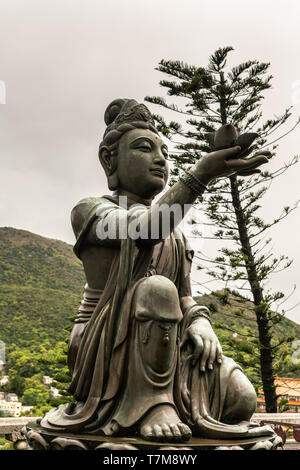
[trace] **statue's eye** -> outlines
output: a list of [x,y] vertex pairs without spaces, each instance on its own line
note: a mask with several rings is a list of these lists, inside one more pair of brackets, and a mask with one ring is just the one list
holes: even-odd
[[139,149],[145,152],[151,152],[152,148],[151,148],[150,144],[142,144],[140,145],[139,145],[138,149]]

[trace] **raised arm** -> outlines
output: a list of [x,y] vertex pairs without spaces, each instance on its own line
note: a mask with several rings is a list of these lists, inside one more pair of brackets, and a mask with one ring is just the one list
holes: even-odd
[[[266,157],[262,155],[247,159],[237,158],[240,151],[240,146],[227,149],[219,150],[206,155],[200,160],[187,172],[154,204],[148,208],[140,206],[135,206],[131,209],[117,207],[104,210],[100,209],[98,218],[94,221],[88,236],[88,242],[112,245],[118,245],[124,236],[124,224],[134,223],[134,230],[129,231],[128,235],[135,239],[141,244],[155,244],[164,238],[168,237],[171,233],[182,220],[196,199],[203,194],[207,186],[213,179],[232,175],[240,171],[255,171],[258,166],[269,161]],[[114,226],[115,230],[110,230]]]

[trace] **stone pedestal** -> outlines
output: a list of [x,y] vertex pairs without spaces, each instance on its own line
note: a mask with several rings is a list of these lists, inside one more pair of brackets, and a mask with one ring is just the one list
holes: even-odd
[[176,450],[180,451],[221,450],[275,450],[282,447],[282,439],[274,433],[274,437],[258,437],[250,439],[230,440],[216,440],[194,437],[185,443],[152,442],[143,440],[136,437],[118,437],[96,436],[85,434],[67,434],[51,432],[43,430],[38,424],[33,423],[26,426],[21,430],[28,443],[28,450],[133,450]]

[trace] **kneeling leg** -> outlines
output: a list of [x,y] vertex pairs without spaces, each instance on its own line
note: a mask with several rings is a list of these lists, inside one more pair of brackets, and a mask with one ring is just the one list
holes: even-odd
[[256,408],[257,398],[254,388],[248,379],[240,369],[235,369],[232,373],[230,382],[228,386],[227,392],[224,405],[224,410],[222,416],[221,421],[228,424],[236,424],[245,421],[249,422]]

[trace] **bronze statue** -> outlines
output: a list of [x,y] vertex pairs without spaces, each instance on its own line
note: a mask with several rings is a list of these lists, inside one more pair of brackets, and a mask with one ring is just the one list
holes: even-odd
[[[112,436],[137,436],[147,440],[173,442],[188,441],[192,435],[216,438],[241,438],[270,433],[269,429],[253,427],[249,423],[256,406],[255,390],[238,365],[231,359],[223,356],[220,344],[211,326],[208,309],[197,304],[191,296],[190,273],[193,254],[184,235],[177,227],[179,221],[172,218],[168,229],[162,226],[163,217],[174,204],[181,208],[194,203],[213,179],[238,174],[245,175],[257,172],[260,165],[268,161],[265,155],[260,155],[247,159],[240,157],[242,149],[236,135],[232,141],[237,146],[211,152],[201,159],[152,205],[153,198],[164,189],[168,178],[168,148],[159,136],[148,108],[134,100],[118,99],[110,104],[105,113],[106,130],[99,148],[99,158],[107,177],[112,196],[92,197],[81,200],[72,211],[72,224],[76,238],[75,253],[82,260],[87,280],[82,303],[70,338],[68,360],[72,378],[70,390],[77,402],[51,410],[40,423],[44,430]],[[127,229],[133,222],[137,232],[147,236],[121,236],[121,223],[125,219]],[[226,146],[232,127],[226,126],[217,137],[218,148]],[[110,236],[108,228],[114,225],[116,229],[115,236]],[[153,220],[156,220],[156,236],[152,236]]]

